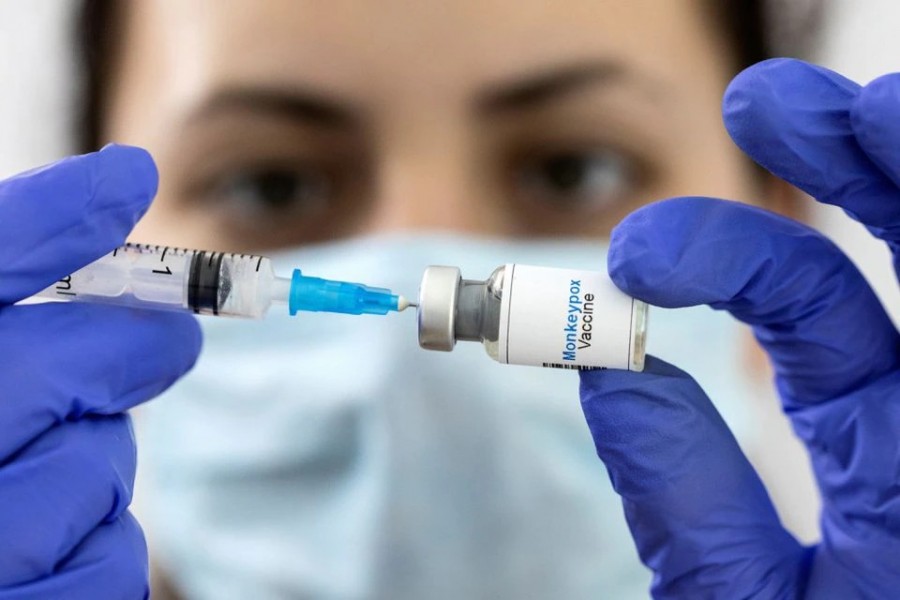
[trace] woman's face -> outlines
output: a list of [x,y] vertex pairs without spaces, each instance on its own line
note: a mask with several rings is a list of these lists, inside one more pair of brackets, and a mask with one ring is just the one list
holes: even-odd
[[162,173],[159,198],[132,236],[137,241],[240,251],[283,247],[360,234],[405,230],[442,230],[500,236],[606,236],[613,225],[637,206],[672,195],[703,194],[753,201],[754,173],[727,136],[721,123],[719,101],[733,70],[731,50],[700,0],[565,0],[458,0],[453,2],[248,0],[155,0],[129,4],[124,20],[126,43],[110,76],[105,138],[150,149]]

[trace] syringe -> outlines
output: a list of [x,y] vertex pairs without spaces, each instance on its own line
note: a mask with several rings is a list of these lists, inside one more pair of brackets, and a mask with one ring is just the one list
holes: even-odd
[[291,315],[305,311],[384,315],[391,311],[402,311],[412,305],[407,299],[388,290],[349,282],[327,280],[303,275],[299,269],[294,270],[291,278],[276,277],[270,258],[254,255],[203,251],[162,246],[129,243],[61,280],[39,293],[34,297],[119,305],[152,309],[190,311],[201,314],[255,318],[262,318],[273,304],[286,304]]

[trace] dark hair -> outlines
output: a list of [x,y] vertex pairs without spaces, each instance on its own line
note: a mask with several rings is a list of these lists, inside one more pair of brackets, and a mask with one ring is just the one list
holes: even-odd
[[121,2],[114,0],[83,0],[75,13],[73,38],[76,61],[82,72],[82,76],[75,104],[74,138],[76,150],[80,152],[88,152],[98,149],[101,143],[102,122],[106,111],[107,80],[117,48],[118,9]]
[[736,73],[743,69],[772,56],[770,40],[766,34],[766,19],[765,0],[703,0],[714,24],[718,25],[726,42],[733,50],[733,61]]
[[[90,151],[99,147],[106,100],[109,73],[120,42],[121,29],[118,25],[118,13],[124,4],[121,0],[82,0],[75,22],[75,52],[84,73],[75,115],[75,142],[79,151]],[[704,0],[713,19],[734,51],[735,72],[774,55],[774,33],[797,40],[796,32],[780,32],[785,22],[791,21],[782,13],[787,7],[771,6],[772,0]],[[812,30],[811,20],[818,17],[821,10],[808,11],[801,28],[808,32]],[[774,17],[770,20],[766,16],[770,14]],[[815,9],[818,3],[813,0]]]

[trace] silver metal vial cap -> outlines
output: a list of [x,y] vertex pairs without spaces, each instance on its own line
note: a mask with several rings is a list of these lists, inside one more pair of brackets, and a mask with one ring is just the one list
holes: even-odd
[[420,286],[417,312],[419,345],[424,349],[446,351],[451,351],[455,345],[455,324],[458,298],[461,279],[460,269],[456,267],[440,266],[428,266],[425,271]]

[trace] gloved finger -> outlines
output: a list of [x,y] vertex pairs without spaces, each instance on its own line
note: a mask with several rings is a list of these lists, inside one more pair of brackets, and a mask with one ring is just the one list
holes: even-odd
[[814,403],[838,396],[900,366],[900,337],[866,281],[846,256],[831,242],[810,228],[767,211],[739,203],[703,198],[679,198],[646,206],[631,214],[612,232],[608,264],[612,279],[624,292],[655,305],[673,308],[703,304],[728,311],[751,326],[773,362],[778,388],[787,406]]
[[0,587],[47,576],[89,533],[101,523],[115,520],[124,512],[131,501],[136,462],[135,442],[128,417],[123,414],[109,417],[96,417],[65,423],[48,431],[0,468],[0,487],[3,506],[0,518]]
[[614,488],[622,496],[626,515],[642,561],[655,572],[653,592],[654,598],[729,597],[738,589],[743,597],[786,597],[796,584],[805,550],[782,528],[764,487],[714,406],[690,376],[659,359],[648,356],[644,373],[613,370],[581,371],[581,402],[598,454],[608,469]]
[[[850,122],[859,144],[868,157],[887,175],[898,189],[894,199],[894,204],[900,204],[900,74],[896,73],[876,79],[861,89],[852,102],[850,113]],[[900,224],[897,224],[895,230],[900,230]]]
[[123,411],[158,395],[192,367],[200,349],[201,337],[196,319],[187,314],[142,311],[99,305],[53,303],[38,305],[17,305],[0,309],[0,460],[4,461],[30,440],[57,423],[91,414],[111,414]]
[[156,192],[158,183],[157,171],[150,155],[142,149],[123,146],[108,146],[99,152],[65,159],[57,163],[16,176],[0,183],[0,304],[10,304],[34,294],[121,245],[139,218],[144,214]]
[[807,446],[822,494],[823,508],[821,515],[822,541],[818,547],[807,593],[808,597],[861,598],[893,598],[900,587],[900,434],[900,371],[895,371],[851,393],[817,405],[803,407],[790,413],[794,429]]
[[[750,67],[733,80],[724,96],[723,109],[725,124],[734,141],[754,160],[779,177],[798,187],[822,202],[843,207],[847,213],[867,226],[873,234],[892,243],[895,248],[900,239],[900,192],[894,182],[873,162],[860,145],[851,118],[851,110],[855,111],[857,121],[864,111],[868,117],[876,118],[872,111],[890,111],[883,118],[877,117],[878,122],[890,120],[890,115],[897,112],[891,101],[873,98],[858,106],[859,85],[827,69],[793,59],[775,59]],[[897,148],[900,139],[892,134],[896,127],[891,127],[880,136]]]
[[0,600],[44,600],[51,598],[62,600],[142,600],[149,598],[149,574],[146,542],[139,525],[130,513],[126,512],[115,520],[97,527],[67,559],[59,564],[55,570],[44,578],[23,584],[0,588]]

